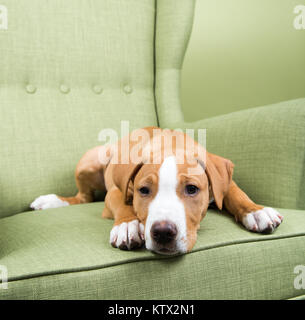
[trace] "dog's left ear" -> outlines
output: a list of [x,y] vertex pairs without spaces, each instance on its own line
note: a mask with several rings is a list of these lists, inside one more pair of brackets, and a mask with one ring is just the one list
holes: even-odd
[[207,152],[206,155],[206,168],[205,168],[213,194],[216,205],[221,211],[223,204],[223,200],[227,192],[228,192],[229,186],[232,180],[234,164],[229,160],[213,154]]
[[132,163],[130,164],[119,164],[115,165],[114,171],[113,174],[113,179],[115,184],[121,191],[123,195],[125,204],[130,205],[132,205],[133,197],[133,183],[136,175],[141,168],[143,164],[143,163],[134,164]]

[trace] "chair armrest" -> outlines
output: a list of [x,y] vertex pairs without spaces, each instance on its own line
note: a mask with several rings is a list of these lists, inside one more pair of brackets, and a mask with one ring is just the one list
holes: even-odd
[[206,129],[206,147],[208,151],[230,159],[235,163],[234,179],[248,194],[253,200],[261,204],[284,208],[305,209],[305,98],[283,102],[272,105],[250,109],[190,123],[179,123],[169,126],[174,129],[181,128]]

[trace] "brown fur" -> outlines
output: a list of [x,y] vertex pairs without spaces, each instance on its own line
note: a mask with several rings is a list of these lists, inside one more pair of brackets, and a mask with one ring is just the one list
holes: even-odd
[[[135,164],[115,164],[110,161],[101,165],[99,158],[99,153],[103,148],[107,148],[107,154],[113,156],[111,147],[100,146],[88,151],[78,163],[75,174],[76,183],[79,191],[76,196],[67,198],[59,197],[62,201],[66,201],[71,205],[75,204],[86,203],[93,201],[93,191],[98,190],[107,191],[105,202],[105,208],[102,215],[105,218],[113,218],[116,225],[137,219],[145,224],[148,212],[149,204],[157,193],[158,183],[158,172],[161,165],[151,164],[145,164],[144,159]],[[187,164],[178,164],[178,182],[177,195],[184,202],[187,224],[188,250],[191,250],[195,243],[200,222],[206,214],[210,197],[214,197],[216,205],[220,210],[223,206],[235,217],[236,221],[241,221],[242,217],[248,213],[263,207],[254,203],[249,198],[236,184],[232,179],[234,166],[230,160],[221,157],[207,152],[205,163],[203,159],[196,159],[193,165]],[[187,182],[198,186],[201,192],[193,197],[185,196],[183,187]],[[152,191],[150,195],[145,197],[135,194],[139,187],[149,185]],[[187,168],[201,166],[206,167],[197,175],[188,175]],[[128,142],[131,148],[138,143],[131,140],[130,135],[118,142],[119,148]],[[154,127],[145,128],[149,136],[148,140],[144,141],[144,145],[152,138]],[[176,151],[176,142],[174,141],[172,150]],[[143,148],[139,148],[139,154],[143,156]],[[170,134],[172,130],[165,131],[161,133]],[[166,151],[162,140],[162,152]],[[191,138],[181,133],[184,138],[189,139]]]

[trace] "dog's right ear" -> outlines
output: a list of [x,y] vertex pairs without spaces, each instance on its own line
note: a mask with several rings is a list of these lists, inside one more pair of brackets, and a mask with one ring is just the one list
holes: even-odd
[[132,164],[116,164],[114,170],[113,175],[113,179],[115,184],[121,191],[123,195],[125,204],[130,205],[132,205],[133,197],[133,183],[136,176],[138,172],[141,168],[143,165],[142,161],[141,163],[136,164],[130,163]]

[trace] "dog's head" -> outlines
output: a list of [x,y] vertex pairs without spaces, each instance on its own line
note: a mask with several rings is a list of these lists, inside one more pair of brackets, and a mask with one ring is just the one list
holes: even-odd
[[218,208],[222,209],[223,198],[227,191],[232,178],[233,168],[232,162],[224,158],[206,152],[205,162],[201,159],[194,159],[183,164],[179,163],[174,155],[165,157],[161,164],[148,164],[144,162],[126,165],[118,165],[114,179],[116,184],[121,190],[124,196],[126,204],[132,205],[139,219],[145,226],[145,243],[147,249],[162,254],[169,254],[186,253],[192,249],[197,239],[197,231],[200,226],[200,222],[206,214],[209,203],[213,197]]

